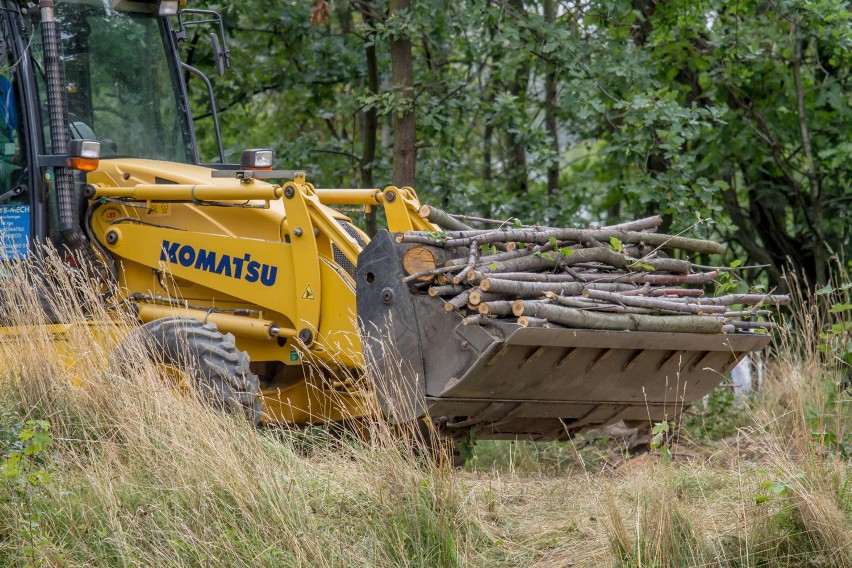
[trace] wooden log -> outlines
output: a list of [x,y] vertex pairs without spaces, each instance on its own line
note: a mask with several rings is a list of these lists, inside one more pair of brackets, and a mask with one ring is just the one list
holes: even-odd
[[739,317],[737,318],[756,316],[770,316],[774,313],[770,310],[750,309],[752,310],[748,310],[726,311],[721,315],[726,318],[730,318]]
[[431,282],[417,282],[409,285],[409,291],[413,294],[419,294],[427,290],[431,286]]
[[434,274],[429,273],[437,267],[435,253],[427,247],[418,245],[410,248],[403,254],[403,267],[408,275],[419,274],[425,274],[417,278],[418,280],[427,281],[434,279]]
[[623,269],[632,263],[625,255],[617,252],[607,247],[599,246],[591,248],[573,250],[572,254],[566,256],[562,256],[561,266],[571,266],[582,263],[589,262],[596,262],[605,264],[616,268]]
[[483,302],[495,301],[505,299],[503,295],[490,292],[486,292],[477,287],[472,289],[468,300],[470,304],[477,305]]
[[449,312],[453,311],[458,310],[467,305],[468,299],[470,293],[470,289],[467,289],[453,298],[445,302],[445,310]]
[[479,248],[477,243],[475,240],[470,246],[468,261],[466,266],[457,274],[452,279],[453,284],[460,284],[465,281],[468,273],[475,268],[476,262],[479,257]]
[[445,229],[454,230],[473,230],[472,227],[454,218],[444,211],[439,208],[424,204],[419,209],[420,216]]
[[544,318],[552,322],[574,328],[581,329],[648,331],[679,333],[696,333],[715,334],[720,333],[723,325],[719,318],[714,317],[689,315],[669,316],[634,314],[618,314],[580,310],[538,301],[524,301],[522,313],[512,312],[519,316],[523,315]]
[[500,273],[490,272],[487,275],[481,272],[477,272],[469,277],[469,281],[475,279],[480,282],[483,278],[490,277],[508,280],[513,280],[531,282],[550,282],[554,283],[575,282],[577,281],[574,275],[567,273],[550,273],[518,272]]
[[588,284],[577,282],[531,282],[507,280],[494,277],[483,278],[479,285],[482,290],[517,297],[533,297],[540,296],[549,291],[555,292],[562,295],[580,295],[585,288],[589,286],[598,289],[615,292],[635,288],[632,284],[609,283],[599,284]]
[[461,286],[453,285],[447,285],[443,286],[433,286],[428,289],[428,295],[433,297],[438,296],[454,296],[459,294],[465,290],[465,287]]
[[706,305],[695,303],[685,303],[671,302],[664,299],[638,296],[626,296],[592,288],[585,288],[582,293],[583,297],[595,299],[624,305],[649,309],[663,309],[674,312],[689,313],[700,315],[712,313],[723,313],[727,309],[723,306],[718,306]]
[[462,321],[462,325],[491,325],[495,324],[499,320],[493,317],[485,316],[481,314],[474,314],[465,317]]
[[665,296],[688,297],[700,297],[704,296],[704,291],[701,289],[694,289],[671,287],[667,287],[663,288],[657,288],[648,290],[648,295],[655,297]]
[[416,245],[411,247],[403,253],[403,267],[408,275],[421,274],[429,275],[434,274],[432,270],[447,266],[450,259],[463,255],[467,256],[468,246],[462,249],[456,248],[447,248],[432,246],[420,245]]
[[[481,266],[486,266],[493,262],[499,262],[525,256],[533,252],[532,246],[528,248],[521,248],[510,251],[501,252],[494,254],[480,256],[477,264]],[[449,260],[446,265],[460,267],[465,265],[468,263],[469,257],[459,258]]]
[[678,274],[688,274],[691,269],[691,265],[690,261],[668,258],[645,258],[638,259],[628,267],[632,270],[645,270],[649,267],[656,272],[666,272]]
[[478,305],[478,312],[483,315],[506,316],[512,314],[512,307],[513,301],[503,301],[483,302]]
[[522,316],[518,318],[517,323],[523,327],[549,327],[549,323],[546,319],[527,316]]
[[[582,242],[589,239],[594,239],[604,242],[609,242],[611,238],[617,238],[621,243],[650,245],[663,248],[676,249],[706,254],[722,254],[725,250],[720,244],[713,241],[656,233],[602,229],[586,229],[560,228],[541,230],[518,229],[503,231],[494,231],[479,235],[475,237],[480,243],[491,243],[512,241],[530,243],[545,243],[554,238],[558,241],[565,241]],[[447,246],[468,246],[474,237],[464,237],[455,239],[449,239],[443,244]],[[409,233],[407,233],[402,242],[415,242],[407,240]]]
[[701,304],[714,305],[732,305],[737,304],[760,305],[786,306],[790,304],[790,295],[754,294],[731,294],[723,296],[705,298],[701,300]]
[[688,274],[684,275],[674,274],[632,273],[604,274],[591,274],[579,272],[579,281],[591,283],[627,283],[660,285],[667,286],[685,284],[703,284],[714,281],[718,278],[718,271],[713,272]]
[[649,314],[654,312],[652,310],[636,307],[628,307],[624,305],[619,305],[601,302],[585,298],[581,296],[563,296],[552,292],[545,293],[546,298],[558,304],[578,309],[597,311],[603,311],[617,313],[630,313]]
[[627,231],[653,231],[662,224],[663,218],[658,215],[635,220],[617,224],[599,227],[601,229]]
[[449,267],[440,267],[429,270],[424,271],[417,273],[411,274],[403,278],[403,283],[408,283],[416,280],[420,280],[426,276],[432,277],[438,275],[458,270],[458,267],[454,266]]

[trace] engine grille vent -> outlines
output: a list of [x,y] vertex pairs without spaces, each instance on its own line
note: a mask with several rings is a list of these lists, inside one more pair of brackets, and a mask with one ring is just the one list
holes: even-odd
[[344,220],[338,219],[337,221],[345,231],[359,246],[359,247],[364,248],[367,244],[359,233],[349,222]]
[[332,250],[334,262],[348,273],[354,281],[356,278],[356,265],[350,261],[336,245],[332,243]]

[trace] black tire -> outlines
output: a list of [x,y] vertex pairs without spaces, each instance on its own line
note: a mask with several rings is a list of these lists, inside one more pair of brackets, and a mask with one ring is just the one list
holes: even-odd
[[250,372],[248,354],[236,347],[233,334],[220,334],[215,324],[187,318],[163,318],[145,324],[130,334],[140,336],[141,342],[155,359],[180,370],[193,378],[195,390],[202,399],[215,408],[223,409],[234,414],[243,414],[253,425],[260,422],[262,406],[258,376]]

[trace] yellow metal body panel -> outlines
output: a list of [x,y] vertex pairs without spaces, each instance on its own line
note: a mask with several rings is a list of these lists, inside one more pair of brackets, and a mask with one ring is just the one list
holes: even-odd
[[[277,186],[257,180],[241,181],[234,178],[212,178],[210,168],[138,159],[103,160],[87,179],[97,194],[92,222],[95,237],[113,257],[119,269],[119,284],[123,297],[140,303],[140,317],[145,321],[165,315],[184,313],[199,320],[210,308],[250,310],[253,316],[223,316],[215,318],[222,331],[234,333],[239,348],[247,351],[253,363],[278,362],[293,370],[262,378],[264,412],[270,420],[296,423],[319,422],[363,415],[374,407],[372,393],[360,386],[357,378],[363,365],[360,339],[357,332],[354,277],[337,261],[342,257],[352,270],[361,248],[342,223],[352,231],[348,218],[326,205],[335,204],[385,206],[390,231],[438,229],[417,214],[420,205],[412,188],[389,187],[382,190],[317,190],[301,176]],[[271,329],[284,329],[280,336],[264,335]]]

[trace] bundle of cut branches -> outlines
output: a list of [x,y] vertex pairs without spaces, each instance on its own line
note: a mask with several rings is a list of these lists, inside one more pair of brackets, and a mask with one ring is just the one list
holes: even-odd
[[[689,254],[718,255],[725,250],[718,242],[656,232],[663,218],[655,216],[616,225],[584,228],[557,228],[528,226],[448,214],[436,208],[424,205],[420,214],[449,230],[431,233],[411,232],[398,235],[397,242],[414,244],[404,253],[405,282],[445,301],[445,309],[465,313],[465,324],[486,325],[496,320],[513,321],[525,326],[560,326],[585,329],[653,331],[692,333],[763,333],[776,326],[771,320],[774,307],[789,304],[789,296],[769,294],[728,294],[706,297],[705,288],[731,276],[732,268],[700,265],[689,260]],[[496,227],[476,230],[463,221],[494,223]],[[670,257],[674,250],[681,258]]]

